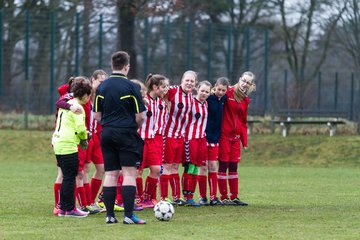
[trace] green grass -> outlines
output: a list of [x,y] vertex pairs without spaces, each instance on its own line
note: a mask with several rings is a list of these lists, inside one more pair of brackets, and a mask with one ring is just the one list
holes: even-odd
[[[358,136],[337,136],[333,138],[326,136],[291,136],[285,139],[277,135],[254,135],[249,138],[249,150],[244,154],[239,168],[240,184],[240,195],[243,200],[250,203],[250,207],[175,207],[175,217],[169,222],[158,222],[149,208],[137,214],[149,222],[144,226],[128,226],[121,224],[105,225],[103,214],[94,215],[84,219],[66,219],[52,216],[53,198],[53,183],[56,176],[55,160],[50,145],[51,132],[0,130],[0,239],[67,239],[102,239],[239,239],[359,239],[358,231],[360,227],[360,195],[359,186],[360,178]],[[122,214],[118,213],[120,220]]]

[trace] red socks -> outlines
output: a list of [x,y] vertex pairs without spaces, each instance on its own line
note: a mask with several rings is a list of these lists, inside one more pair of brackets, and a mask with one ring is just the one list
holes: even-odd
[[230,199],[233,200],[233,199],[238,197],[238,176],[237,172],[229,172],[228,180],[230,193]]
[[[215,172],[209,172],[208,175],[208,179],[210,195],[210,200],[215,199],[217,195],[218,178],[217,173]],[[199,184],[200,186],[200,181]]]
[[[201,198],[202,198],[206,197],[207,187],[207,177],[204,175],[198,175],[197,178],[199,185],[199,193]],[[196,187],[196,181],[195,184],[194,191]]]
[[54,205],[57,209],[58,208],[60,203],[60,195],[61,185],[63,184],[59,183],[55,183],[54,186],[54,202],[55,200]]
[[152,195],[151,194],[151,199],[157,199],[157,186],[159,183],[159,179],[156,179],[156,183],[154,191]]
[[86,206],[88,206],[92,204],[93,203],[91,199],[91,194],[92,196],[91,191],[90,184],[88,183],[84,183],[84,188],[86,196],[87,201]]
[[87,203],[87,201],[84,187],[77,187],[76,190],[76,197],[78,201],[80,208],[85,208]]
[[122,189],[123,177],[121,174],[118,179],[116,190],[116,204],[121,205],[123,201],[122,200]]
[[171,174],[170,177],[170,183],[172,190],[172,194],[174,199],[179,199],[180,197],[180,178],[178,173],[174,174]]
[[194,194],[196,189],[197,181],[197,177],[199,176],[195,175],[190,175],[191,177],[191,187],[189,197],[191,200],[194,196]]
[[155,199],[156,199],[156,191],[158,180],[157,178],[153,178],[149,176],[146,178],[145,187],[144,195],[148,200]]
[[162,174],[160,177],[160,198],[161,200],[165,200],[165,198],[168,198],[168,186],[170,175],[168,175]]
[[91,190],[91,194],[90,201],[91,203],[95,203],[95,200],[101,186],[102,182],[102,180],[93,178],[92,177],[90,186]]
[[190,198],[190,194],[192,187],[192,175],[188,174],[185,172],[184,171],[182,178],[182,185],[183,193],[185,200],[189,199]]
[[218,172],[218,182],[219,190],[221,197],[220,195],[220,200],[222,200],[226,198],[228,198],[227,183],[227,176],[225,172]]
[[144,192],[143,189],[143,182],[142,177],[137,177],[136,180],[136,198],[138,203],[143,201],[144,198],[143,197]]

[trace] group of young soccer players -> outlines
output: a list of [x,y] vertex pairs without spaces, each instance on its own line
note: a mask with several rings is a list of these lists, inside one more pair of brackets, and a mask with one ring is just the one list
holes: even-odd
[[[232,205],[247,206],[238,197],[238,180],[237,169],[240,158],[241,146],[247,148],[247,109],[250,101],[248,95],[255,90],[254,74],[250,72],[244,72],[234,86],[230,86],[229,80],[223,77],[219,78],[213,87],[209,81],[198,82],[197,73],[193,71],[186,71],[182,76],[180,85],[171,86],[168,78],[159,74],[150,74],[144,84],[138,81],[133,81],[140,85],[140,89],[146,109],[146,118],[138,132],[144,143],[142,164],[138,169],[138,175],[136,179],[136,198],[135,209],[152,208],[159,200],[168,201],[175,205],[183,206],[220,205]],[[87,149],[78,148],[79,164],[75,192],[80,208],[69,215],[76,217],[85,217],[89,213],[95,213],[105,211],[101,202],[101,192],[97,203],[96,199],[100,190],[104,173],[104,163],[100,146],[101,130],[101,124],[93,118],[92,106],[96,89],[108,76],[103,70],[96,70],[88,82],[92,87],[92,93],[88,102],[82,104],[83,111],[76,105],[71,105],[71,88],[77,78],[72,78],[68,83],[59,88],[60,97],[56,104],[57,107],[78,114],[85,113],[85,124],[88,132]],[[60,193],[63,174],[59,165],[58,176],[54,184],[55,206],[53,212],[56,215],[62,214],[59,205],[61,200]],[[118,181],[115,210],[122,211],[121,204],[121,175]],[[89,171],[91,161],[95,164],[95,173],[89,183]],[[197,185],[199,186],[199,201],[194,201],[194,195]],[[143,181],[143,172],[145,168],[149,169],[148,174]],[[180,164],[184,167],[181,179],[179,169]],[[160,196],[157,196],[157,186],[160,186]],[[169,184],[172,191],[169,199]],[[216,195],[219,188],[220,198]],[[207,189],[209,189],[209,200],[207,196]]]

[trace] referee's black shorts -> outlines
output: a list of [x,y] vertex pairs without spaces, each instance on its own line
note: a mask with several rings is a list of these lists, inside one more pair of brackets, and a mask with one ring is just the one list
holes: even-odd
[[131,167],[139,167],[141,163],[143,151],[143,146],[144,144],[136,129],[132,128],[117,128],[103,127],[101,135],[101,147],[103,155],[104,161],[104,167],[105,171],[120,170],[122,166]]

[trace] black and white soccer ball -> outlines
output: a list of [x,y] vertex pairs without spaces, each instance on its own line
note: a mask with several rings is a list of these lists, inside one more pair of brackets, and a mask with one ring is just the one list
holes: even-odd
[[154,214],[156,218],[160,221],[168,221],[173,217],[175,210],[174,212],[174,208],[172,204],[166,201],[159,201],[154,207]]

